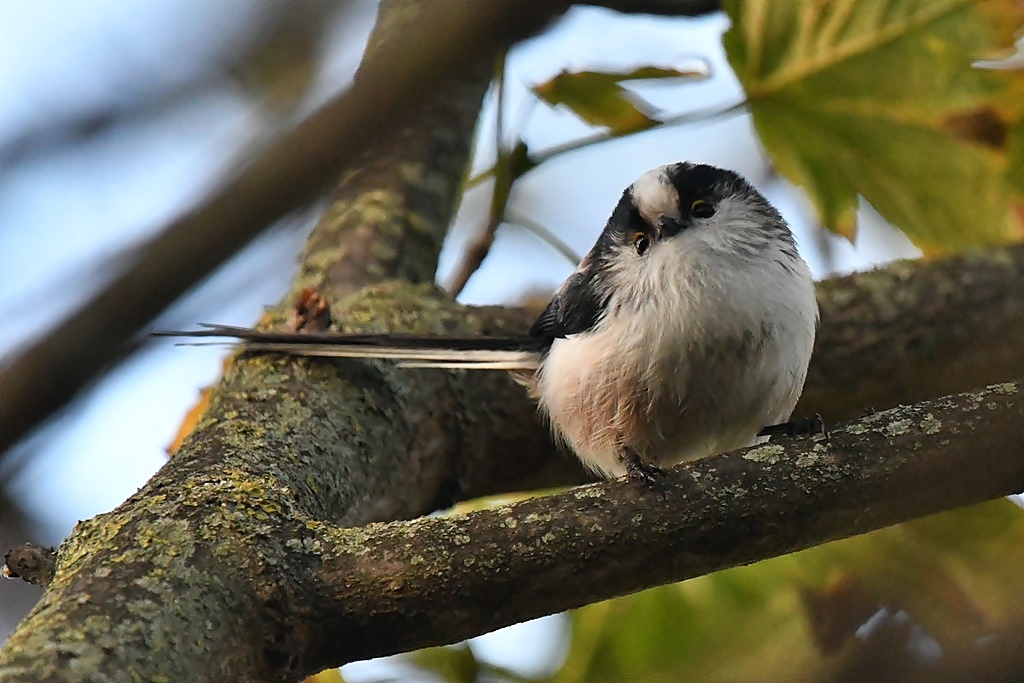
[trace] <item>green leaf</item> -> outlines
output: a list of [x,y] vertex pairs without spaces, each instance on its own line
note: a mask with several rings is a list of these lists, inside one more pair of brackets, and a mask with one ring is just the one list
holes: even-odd
[[1011,96],[1024,75],[1019,71],[973,68],[973,60],[1009,49],[1024,20],[1024,8],[1014,0],[836,0],[808,2],[773,2],[730,0],[725,6],[734,24],[724,39],[729,59],[743,85],[760,138],[779,171],[808,192],[825,226],[852,238],[858,193],[927,252],[935,252],[1004,241],[1015,235],[1010,218],[1012,165],[1007,131],[1020,117],[1023,104]]
[[706,70],[687,70],[650,66],[644,66],[632,70],[606,72],[590,71],[572,72],[564,71],[552,79],[533,88],[536,95],[552,106],[564,105],[589,124],[608,127],[613,133],[626,133],[646,129],[658,124],[655,109],[641,98],[620,85],[622,81],[661,79],[705,79],[710,73]]

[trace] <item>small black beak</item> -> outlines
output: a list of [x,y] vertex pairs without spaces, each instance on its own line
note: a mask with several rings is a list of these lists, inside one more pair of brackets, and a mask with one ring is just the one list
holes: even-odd
[[668,217],[664,217],[659,221],[659,226],[662,238],[668,238],[673,237],[685,229],[685,226],[678,220]]

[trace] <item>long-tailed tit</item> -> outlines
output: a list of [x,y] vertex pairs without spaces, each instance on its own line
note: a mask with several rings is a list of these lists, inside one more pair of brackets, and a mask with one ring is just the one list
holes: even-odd
[[527,387],[559,437],[567,443],[586,466],[603,475],[651,479],[659,467],[752,445],[765,427],[788,421],[801,393],[813,347],[818,315],[812,278],[785,221],[759,192],[734,172],[705,165],[676,163],[648,171],[626,189],[593,248],[556,292],[527,335],[514,337],[426,337],[325,333],[280,333],[214,325],[188,335],[239,337],[245,349],[313,356],[396,359],[406,366],[509,370]]

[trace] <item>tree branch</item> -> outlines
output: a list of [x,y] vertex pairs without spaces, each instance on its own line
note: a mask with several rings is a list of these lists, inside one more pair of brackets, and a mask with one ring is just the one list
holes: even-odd
[[634,14],[645,14],[661,16],[694,17],[701,16],[722,10],[722,4],[720,0],[588,0],[587,2],[579,3],[610,9],[621,13]]
[[808,547],[927,514],[1024,490],[1022,384],[1015,382],[873,415],[832,430],[831,438],[797,439],[723,455],[675,468],[657,491],[619,480],[467,515],[341,529],[325,521],[317,496],[287,475],[293,463],[284,463],[277,478],[249,478],[230,468],[230,452],[204,467],[168,465],[163,487],[149,486],[111,515],[82,524],[61,549],[56,575],[44,599],[0,652],[0,681],[82,680],[83,667],[107,680],[154,679],[284,681],[349,661],[453,641],[536,616]]
[[881,409],[959,392],[1024,375],[1024,259],[1024,243],[1000,248],[981,250],[944,259],[899,261],[873,271],[825,280],[817,288],[822,320],[807,381],[797,412],[804,414],[820,413],[829,421],[851,419],[870,407]]
[[834,429],[828,439],[820,436],[764,445],[675,467],[659,492],[622,480],[576,488],[560,494],[464,515],[342,529],[313,525],[293,540],[294,562],[319,566],[320,594],[315,620],[324,626],[319,667],[459,641],[507,625],[648,588],[792,552],[914,518],[1024,490],[1024,395],[1019,381],[872,415]]
[[[409,119],[449,73],[530,34],[564,10],[567,2],[550,2],[524,5],[513,0],[495,0],[472,8],[452,3],[422,3],[420,21],[410,22],[392,42],[397,49],[376,51],[360,72],[352,88],[271,144],[261,155],[216,194],[138,249],[135,259],[100,292],[46,336],[0,368],[0,453],[69,401],[90,380],[126,352],[125,343],[164,308],[275,221],[317,197],[362,152]],[[40,381],[47,377],[60,377],[60,382]]]
[[19,578],[31,584],[45,588],[49,585],[55,570],[56,554],[54,548],[40,546],[33,544],[25,544],[12,549],[4,555],[4,565],[0,567],[0,575],[12,579]]

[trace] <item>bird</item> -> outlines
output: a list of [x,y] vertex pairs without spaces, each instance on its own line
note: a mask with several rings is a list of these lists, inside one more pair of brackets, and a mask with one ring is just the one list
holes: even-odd
[[820,319],[812,275],[784,218],[756,188],[734,171],[699,163],[677,162],[648,170],[625,189],[591,250],[556,291],[526,335],[495,337],[416,336],[412,335],[278,332],[209,324],[201,330],[159,334],[238,338],[246,351],[314,356],[391,359],[406,367],[509,371],[528,391],[555,434],[594,473],[609,478],[623,476],[650,483],[674,464],[751,446],[786,428],[803,388]]

